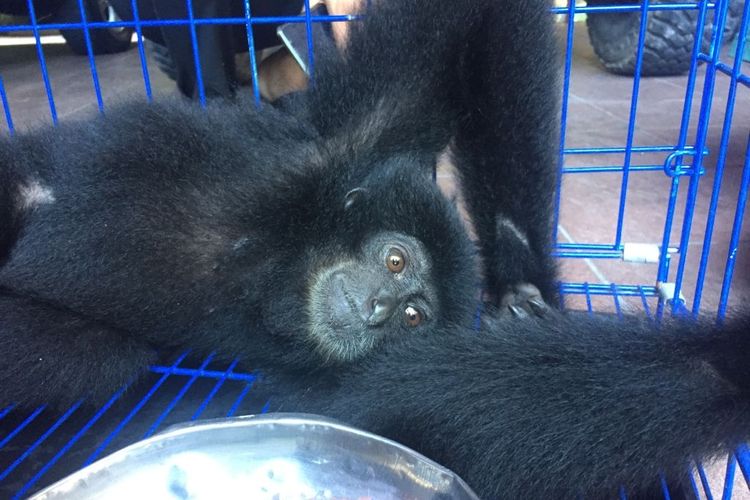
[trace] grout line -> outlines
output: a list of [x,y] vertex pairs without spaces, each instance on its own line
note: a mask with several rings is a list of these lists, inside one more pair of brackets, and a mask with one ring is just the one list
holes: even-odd
[[[583,258],[584,261],[598,280],[604,284],[612,284],[610,280],[608,280],[604,274],[590,258]],[[619,297],[619,302],[621,310],[627,313],[633,313],[636,309],[629,301],[630,297]],[[576,242],[565,228],[560,224],[558,224],[559,231],[567,241],[568,243],[575,244]]]
[[[598,280],[604,284],[612,284],[606,277],[599,269],[590,258],[583,258],[584,261]],[[558,228],[560,232],[564,237],[568,243],[575,244],[575,241],[567,230],[559,223]]]

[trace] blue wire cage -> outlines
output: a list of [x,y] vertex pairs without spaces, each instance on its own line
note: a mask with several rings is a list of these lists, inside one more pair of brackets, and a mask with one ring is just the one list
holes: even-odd
[[[636,308],[657,318],[669,309],[685,314],[712,314],[721,322],[733,305],[750,299],[746,289],[729,296],[736,268],[742,271],[740,247],[750,176],[750,73],[742,66],[750,20],[750,2],[734,12],[738,35],[733,46],[724,43],[725,28],[732,13],[731,0],[676,2],[581,2],[569,1],[567,6],[552,8],[558,19],[564,54],[559,162],[561,184],[556,201],[557,257],[561,258],[565,279],[560,286],[567,307],[621,311]],[[227,366],[213,361],[213,356],[196,360],[186,353],[169,365],[152,367],[150,378],[138,387],[119,391],[103,407],[93,410],[78,402],[61,415],[40,407],[30,412],[10,407],[0,410],[0,496],[20,498],[122,446],[181,421],[266,411],[267,399],[254,373],[234,372],[239,359]],[[159,99],[152,82],[158,77],[144,47],[143,28],[170,25],[189,27],[196,71],[197,98],[203,106],[207,102],[195,27],[210,24],[230,24],[245,27],[249,49],[249,71],[254,84],[259,79],[252,31],[261,24],[305,23],[308,37],[307,67],[314,76],[313,23],[355,21],[355,16],[313,16],[308,0],[302,15],[291,17],[253,17],[250,0],[244,0],[244,17],[195,18],[191,0],[186,0],[187,19],[140,20],[136,0],[132,0],[133,20],[92,21],[86,14],[87,0],[77,0],[80,22],[56,23],[40,19],[31,0],[27,1],[26,17],[0,25],[0,35],[25,36],[33,46],[49,117],[54,124],[67,117],[59,110],[75,108],[56,87],[47,38],[61,28],[83,33],[88,64],[85,76],[93,88],[89,100],[105,113],[107,84],[100,74],[102,58],[93,54],[92,34],[101,29],[131,28],[138,60],[130,70],[139,72],[140,92],[146,100]],[[573,48],[580,44],[581,16],[604,14],[639,16],[638,38],[633,50],[634,77],[609,77],[598,96],[580,94]],[[648,49],[648,22],[657,11],[693,12],[695,34],[686,75],[663,83],[671,86],[673,96],[657,104],[648,97],[660,80],[639,77]],[[727,459],[721,470],[698,463],[689,465],[695,495],[700,498],[730,498],[750,486],[750,454],[745,447]],[[5,118],[0,124],[11,135],[25,118],[14,115],[15,99],[26,99],[18,74],[0,67],[0,97]],[[598,108],[605,121],[587,125],[612,131],[611,138],[587,137],[586,107]],[[593,232],[577,231],[582,213],[591,213],[605,230]],[[672,122],[669,134],[649,134],[649,121]],[[596,191],[607,184],[614,195],[596,197]],[[611,93],[620,93],[620,103],[606,102]],[[259,85],[252,85],[255,101],[260,102]],[[661,479],[665,498],[670,498],[666,482]],[[594,63],[587,71],[605,71]],[[591,272],[597,281],[584,279]],[[644,216],[643,205],[651,207]]]

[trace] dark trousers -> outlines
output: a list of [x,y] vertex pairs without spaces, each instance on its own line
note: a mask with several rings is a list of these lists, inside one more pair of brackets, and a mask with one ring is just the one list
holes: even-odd
[[[207,97],[227,97],[232,96],[236,85],[234,55],[248,50],[246,25],[206,24],[196,26],[196,39],[204,91]],[[181,92],[188,97],[197,98],[199,91],[197,81],[190,25],[143,28],[144,36],[151,41],[167,47],[175,67],[177,85]],[[139,18],[145,20],[189,19],[186,0],[137,0]],[[194,19],[244,17],[244,2],[240,0],[191,0]],[[305,0],[251,0],[250,5],[252,17],[277,16],[293,16],[300,13]],[[253,41],[256,51],[281,44],[276,34],[277,24],[255,24],[253,28]],[[131,0],[109,0],[122,19],[133,19]]]

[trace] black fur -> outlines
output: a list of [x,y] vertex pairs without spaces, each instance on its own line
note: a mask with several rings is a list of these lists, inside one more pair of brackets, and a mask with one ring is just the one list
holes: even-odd
[[[352,26],[351,43],[343,59],[328,57],[318,67],[318,82],[310,93],[310,118],[327,142],[356,153],[361,146],[384,155],[405,151],[420,151],[431,159],[452,139],[451,148],[460,171],[473,221],[479,237],[488,288],[492,295],[501,296],[508,288],[522,282],[533,282],[549,303],[557,303],[556,268],[550,255],[556,170],[559,54],[546,1],[514,2],[481,1],[453,3],[408,0],[400,2],[376,2],[371,22]],[[520,241],[516,232],[508,230],[507,223],[518,229],[528,242]]]
[[[113,382],[112,389],[130,380],[134,371],[143,368],[151,349],[177,347],[239,355],[253,365],[315,366],[321,362],[310,351],[305,333],[308,323],[306,304],[309,281],[322,268],[347,258],[368,233],[396,229],[429,243],[433,273],[453,286],[440,289],[439,322],[470,322],[475,304],[469,300],[476,278],[472,264],[472,248],[466,237],[444,238],[444,233],[462,235],[463,229],[457,214],[407,154],[380,160],[378,168],[348,166],[349,176],[341,174],[341,166],[330,159],[313,129],[269,107],[257,114],[237,105],[216,106],[205,112],[185,104],[173,102],[113,109],[104,120],[61,126],[5,141],[0,150],[0,164],[51,191],[55,201],[24,210],[24,226],[7,262],[0,270],[0,339],[3,355],[0,370],[3,381],[0,403],[66,402],[94,388],[91,381]],[[112,364],[106,354],[122,342],[119,332],[125,332],[133,354],[131,363]],[[36,383],[40,371],[52,375],[57,369],[68,373],[65,391]],[[367,189],[368,198],[345,211],[345,194],[358,185]],[[98,328],[80,329],[72,316],[95,322]],[[60,339],[52,345],[38,342],[39,335]],[[33,163],[23,152],[33,148]],[[33,301],[35,310],[27,313],[27,302]],[[36,369],[20,371],[17,367],[34,365]],[[97,146],[82,149],[79,141]],[[91,346],[80,353],[79,342]],[[40,331],[39,319],[50,325]]]
[[0,172],[0,267],[9,255],[11,247],[17,238],[21,223],[21,214],[17,207],[19,203],[21,180],[15,173],[9,169]]
[[[465,170],[490,170],[503,161],[495,135],[514,137],[521,121],[505,119],[487,131],[485,117],[522,117],[529,106],[554,112],[553,63],[527,75],[512,68],[522,60],[524,68],[551,59],[554,48],[546,2],[529,3],[518,18],[492,1],[453,4],[412,0],[376,3],[366,22],[355,25],[344,57],[321,57],[317,81],[293,114],[242,104],[214,104],[206,113],[179,102],[128,104],[108,110],[107,116],[5,140],[0,150],[3,186],[38,185],[55,199],[25,204],[4,193],[10,237],[3,240],[3,253],[11,256],[0,270],[0,323],[4,353],[0,374],[16,381],[0,390],[0,402],[66,401],[90,390],[91,379],[125,383],[156,348],[186,348],[244,356],[248,363],[316,366],[322,362],[313,354],[305,333],[310,320],[306,308],[311,279],[322,269],[348,257],[367,236],[383,230],[410,234],[428,245],[433,276],[440,280],[437,324],[472,324],[474,308],[472,287],[478,282],[470,243],[455,211],[428,180],[435,158],[454,138]],[[493,247],[496,214],[511,218],[532,244],[506,243],[503,256],[486,253],[491,284],[503,288],[512,280],[533,280],[525,271],[547,270],[531,282],[549,295],[555,278],[547,254],[549,233],[538,220],[547,220],[552,185],[523,174],[507,180],[540,206],[538,211],[515,211],[516,202],[485,189],[477,190],[474,213],[480,233],[488,238],[486,248]],[[58,327],[41,333],[61,339],[79,335],[88,346],[90,363],[82,363],[74,343],[61,341],[52,357],[35,344],[38,322],[24,319],[27,301],[34,301],[34,316]],[[525,95],[528,85],[514,85],[521,95],[513,101],[497,102],[485,80],[506,74],[509,79],[539,80],[539,95]],[[542,125],[531,149],[507,165],[519,167],[523,158],[554,171],[549,155],[534,153],[552,141],[552,126]],[[510,15],[517,31],[540,33],[531,39],[510,37],[497,49],[484,34]],[[59,368],[70,373],[63,392],[34,384],[39,371],[52,373]],[[110,363],[105,353],[115,350],[123,334],[133,355],[131,364]],[[461,137],[475,135],[471,147],[486,147],[490,161],[478,161],[462,148]],[[348,210],[344,208],[345,194],[362,186],[368,195]],[[70,328],[69,316],[96,323],[92,330]],[[535,126],[527,125],[517,149],[502,153],[514,158]],[[469,180],[485,174],[498,186],[507,181],[499,174],[466,173]],[[16,367],[34,365],[27,381]],[[489,56],[483,65],[472,59],[480,53]],[[502,53],[517,54],[508,64]]]
[[672,486],[673,499],[689,485],[683,483],[690,460],[725,454],[750,437],[750,324],[745,320],[721,330],[705,325],[673,324],[660,329],[645,320],[567,315],[552,319],[489,320],[480,333],[468,328],[436,331],[426,338],[405,338],[351,371],[277,382],[285,391],[272,399],[271,411],[303,411],[328,415],[404,443],[457,472],[483,498],[616,498],[621,484],[630,498],[661,498],[658,474],[663,473]]

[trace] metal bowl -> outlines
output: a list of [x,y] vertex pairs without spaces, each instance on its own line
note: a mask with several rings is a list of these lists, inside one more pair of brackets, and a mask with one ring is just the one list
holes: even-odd
[[73,498],[77,499],[102,498],[184,499],[225,498],[317,500],[416,499],[448,498],[474,500],[478,498],[456,474],[410,449],[388,439],[321,417],[301,414],[268,414],[263,415],[204,421],[171,427],[161,433],[120,450],[71,475],[36,494],[33,499]]

